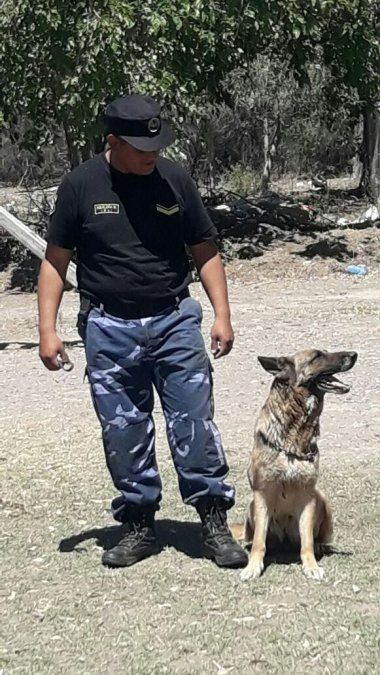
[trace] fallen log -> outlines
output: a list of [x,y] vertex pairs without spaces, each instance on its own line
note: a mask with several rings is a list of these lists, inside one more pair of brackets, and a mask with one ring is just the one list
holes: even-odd
[[297,229],[300,233],[325,232],[332,229],[363,229],[373,226],[377,227],[380,223],[379,213],[373,206],[358,218],[351,220],[330,214],[322,214],[320,210],[292,200],[287,200],[282,196],[273,193],[269,193],[263,197],[254,198],[238,199],[215,206],[208,206],[210,215],[221,236],[238,236],[257,235],[258,227],[267,225],[269,232],[271,226],[274,230],[289,231],[293,232]]
[[[3,228],[35,255],[41,259],[44,258],[46,247],[46,241],[4,208],[0,206],[0,227]],[[76,268],[75,264],[70,262],[67,270],[66,279],[74,289],[77,287]]]

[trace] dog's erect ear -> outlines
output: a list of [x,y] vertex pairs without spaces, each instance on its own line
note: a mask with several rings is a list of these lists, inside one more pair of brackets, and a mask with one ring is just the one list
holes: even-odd
[[295,382],[296,377],[295,368],[293,360],[287,357],[273,357],[257,356],[258,360],[261,365],[265,370],[273,375],[278,379],[286,381]]

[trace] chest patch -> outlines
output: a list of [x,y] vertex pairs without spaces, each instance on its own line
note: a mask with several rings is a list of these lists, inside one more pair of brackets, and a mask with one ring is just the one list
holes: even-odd
[[158,204],[156,204],[156,208],[158,212],[168,216],[171,216],[179,212],[179,205],[175,204],[171,206],[165,206]]
[[119,204],[115,203],[96,203],[98,204],[94,204],[94,215],[111,214],[119,214],[120,209],[119,208]]
[[316,397],[312,395],[310,396],[309,396],[306,402],[306,406],[308,414],[310,415],[314,410],[318,404],[318,401]]

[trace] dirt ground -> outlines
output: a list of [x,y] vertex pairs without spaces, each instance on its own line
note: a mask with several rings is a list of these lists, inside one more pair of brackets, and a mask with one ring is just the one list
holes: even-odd
[[[105,466],[98,425],[91,406],[87,383],[83,383],[84,353],[74,328],[78,297],[73,291],[65,294],[58,324],[76,368],[70,373],[48,373],[37,360],[36,295],[5,291],[0,294],[0,348],[2,444],[0,451],[2,576],[0,673],[178,673],[182,674],[273,673],[373,673],[379,660],[379,572],[376,534],[380,400],[379,386],[380,344],[379,230],[372,228],[358,232],[346,230],[343,237],[354,261],[368,264],[369,274],[361,279],[344,272],[345,264],[332,257],[307,257],[305,243],[278,245],[254,261],[241,261],[227,266],[236,342],[233,353],[215,364],[216,416],[231,467],[230,476],[237,488],[237,504],[230,514],[231,523],[242,519],[249,495],[246,471],[255,416],[269,389],[270,377],[258,365],[257,355],[289,354],[304,347],[357,350],[360,356],[354,369],[342,378],[353,387],[345,397],[327,397],[322,422],[320,484],[331,500],[335,522],[334,548],[321,562],[327,579],[320,583],[303,578],[298,559],[271,558],[260,581],[243,584],[237,571],[221,570],[202,557],[199,526],[194,510],[181,504],[167,445],[161,411],[156,405],[157,451],[165,492],[157,526],[164,550],[157,556],[126,570],[107,570],[100,565],[101,550],[115,542],[117,531],[108,509],[114,490]],[[191,290],[204,303],[204,332],[207,343],[212,314],[198,283]]]

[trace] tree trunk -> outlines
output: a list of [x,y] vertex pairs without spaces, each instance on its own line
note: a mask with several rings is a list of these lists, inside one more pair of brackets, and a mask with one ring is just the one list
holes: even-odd
[[96,137],[89,139],[86,143],[81,149],[80,155],[83,162],[93,157],[97,154],[103,151],[104,147],[104,140],[102,136],[96,136]]
[[208,190],[210,195],[213,194],[215,187],[215,134],[214,129],[211,123],[207,127],[207,133],[206,137],[207,141],[207,151],[208,173]]
[[377,205],[380,200],[379,152],[380,116],[378,108],[367,108],[363,113],[363,146],[362,158],[363,166],[360,185],[373,203]]
[[276,124],[270,141],[269,136],[269,124],[267,116],[264,117],[263,126],[263,139],[264,161],[264,166],[262,175],[261,190],[263,193],[267,189],[270,183],[272,165],[272,161],[278,146],[280,135],[280,118],[278,114]]
[[65,136],[69,160],[71,169],[75,168],[77,166],[81,163],[81,157],[80,153],[78,149],[75,145],[73,135],[70,129],[66,123],[63,123],[63,127]]
[[101,153],[104,150],[105,146],[105,139],[102,135],[98,135],[94,138],[93,143],[94,153],[97,154]]

